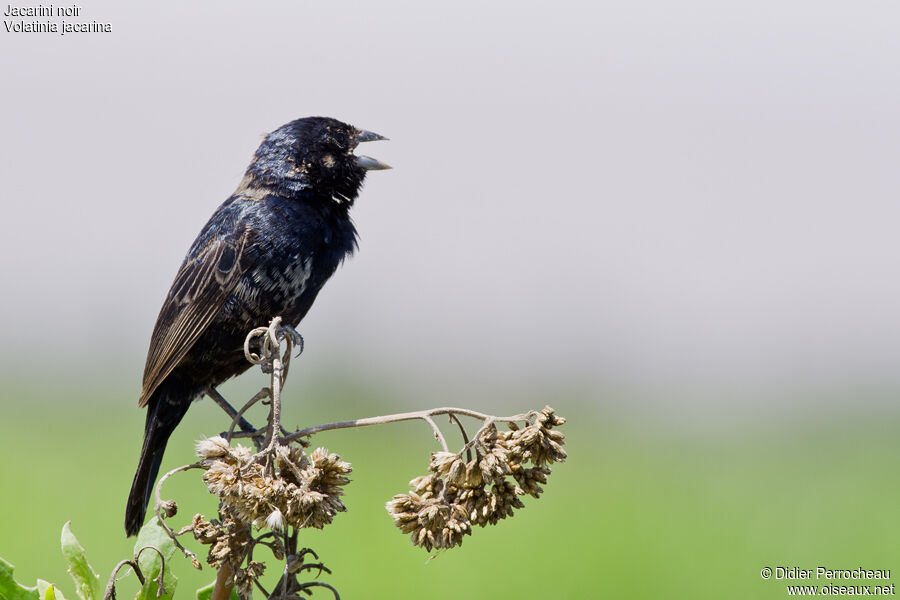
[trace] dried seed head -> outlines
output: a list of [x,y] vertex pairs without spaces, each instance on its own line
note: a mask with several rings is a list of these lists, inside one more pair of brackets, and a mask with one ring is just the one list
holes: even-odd
[[177,513],[177,503],[173,500],[168,500],[161,502],[159,508],[163,515],[167,518],[174,517]]
[[461,457],[461,453],[433,452],[429,465],[429,474],[410,480],[411,493],[395,495],[386,507],[398,529],[409,535],[413,544],[430,550],[454,547],[461,544],[464,536],[471,534],[472,525],[487,526],[513,515],[515,510],[524,507],[520,497],[525,494],[538,498],[551,471],[548,464],[565,460],[564,435],[552,428],[566,422],[563,418],[556,416],[552,408],[547,407],[541,411],[529,413],[529,421],[523,428],[511,422],[509,430],[499,431],[493,423],[481,430],[475,441],[462,450],[475,447],[477,456],[466,463]]
[[536,419],[536,423],[547,429],[564,424],[566,419],[555,414],[555,412],[553,408],[549,406],[545,406],[538,415]]
[[211,544],[215,542],[219,535],[219,529],[212,523],[204,519],[202,515],[198,513],[193,518],[191,530],[196,540],[203,544]]
[[564,442],[564,435],[560,432],[552,429],[553,426],[563,424],[566,420],[555,415],[552,408],[547,407],[538,413],[533,424],[509,433],[503,443],[509,452],[509,458],[513,471],[526,462],[531,462],[537,467],[544,467],[549,464],[565,461],[567,454],[563,448]]
[[547,478],[551,471],[548,467],[536,467],[527,469],[520,469],[513,474],[516,481],[522,490],[533,497],[538,498],[543,491],[543,489],[540,484],[546,484]]
[[279,539],[273,540],[271,547],[270,548],[274,558],[279,561],[284,560],[285,556],[283,543]]
[[470,488],[476,488],[484,486],[484,478],[477,459],[473,459],[466,464],[464,486]]
[[246,568],[238,569],[234,576],[235,588],[240,598],[244,599],[248,599],[252,598],[255,583],[265,570],[265,564],[257,561],[250,561]]
[[352,468],[336,454],[330,454],[323,448],[318,448],[307,457],[300,448],[279,448],[276,452],[277,469],[274,473],[266,471],[262,464],[253,461],[255,456],[239,446],[225,455],[208,460],[203,479],[209,489],[235,517],[238,521],[273,528],[281,514],[281,526],[322,528],[331,522],[336,513],[347,510],[340,499]]
[[395,495],[392,500],[386,503],[386,508],[393,519],[397,527],[404,533],[411,533],[419,527],[418,514],[426,502],[417,493],[406,494]]
[[462,462],[458,454],[449,452],[433,452],[429,468],[433,472],[442,478],[446,478],[449,473],[456,463]]
[[412,490],[419,494],[430,496],[438,496],[443,488],[443,481],[434,474],[429,474],[427,475],[419,476],[410,481],[410,486]]
[[212,459],[227,456],[232,452],[228,443],[222,436],[216,436],[197,441],[195,445],[196,454],[203,459]]
[[465,485],[466,477],[466,464],[461,460],[455,460],[453,463],[446,477],[447,482],[457,487],[461,487]]
[[511,474],[511,469],[509,463],[509,452],[503,447],[499,445],[493,445],[487,453],[483,456],[479,462],[479,467],[481,471],[483,481],[489,483],[502,481],[505,476]]
[[267,527],[272,530],[277,531],[281,531],[283,527],[283,516],[280,510],[276,509],[270,513],[265,522]]
[[385,505],[396,525],[403,533],[410,534],[410,538],[414,545],[425,547],[429,551],[434,548],[441,549],[461,545],[463,536],[471,533],[471,527],[465,509],[461,505],[444,503],[432,498],[423,498],[414,493],[397,495]]

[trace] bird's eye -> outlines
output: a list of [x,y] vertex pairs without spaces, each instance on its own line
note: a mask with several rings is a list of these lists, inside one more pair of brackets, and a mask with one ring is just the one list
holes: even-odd
[[334,133],[331,137],[330,141],[332,146],[339,150],[343,150],[347,148],[348,144],[347,136],[342,133]]

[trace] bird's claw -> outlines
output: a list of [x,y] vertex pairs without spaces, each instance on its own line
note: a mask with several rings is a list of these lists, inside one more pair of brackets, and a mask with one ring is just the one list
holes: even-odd
[[287,325],[282,325],[282,329],[285,335],[285,337],[289,339],[293,345],[299,348],[296,356],[300,356],[304,349],[304,340],[301,334],[299,334],[293,326]]

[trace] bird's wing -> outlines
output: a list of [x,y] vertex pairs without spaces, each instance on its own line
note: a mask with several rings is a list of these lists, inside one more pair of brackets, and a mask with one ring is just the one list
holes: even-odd
[[146,405],[150,397],[160,384],[180,362],[216,316],[247,268],[246,252],[251,229],[240,226],[232,234],[221,237],[212,237],[200,251],[182,265],[169,292],[158,317],[152,336],[143,378],[143,384],[138,406]]

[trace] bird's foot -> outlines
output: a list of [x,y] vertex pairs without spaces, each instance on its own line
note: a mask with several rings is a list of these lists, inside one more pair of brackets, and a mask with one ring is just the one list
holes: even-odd
[[290,339],[291,343],[299,349],[296,356],[299,356],[304,351],[304,340],[302,336],[293,326],[284,324],[282,328],[286,338]]

